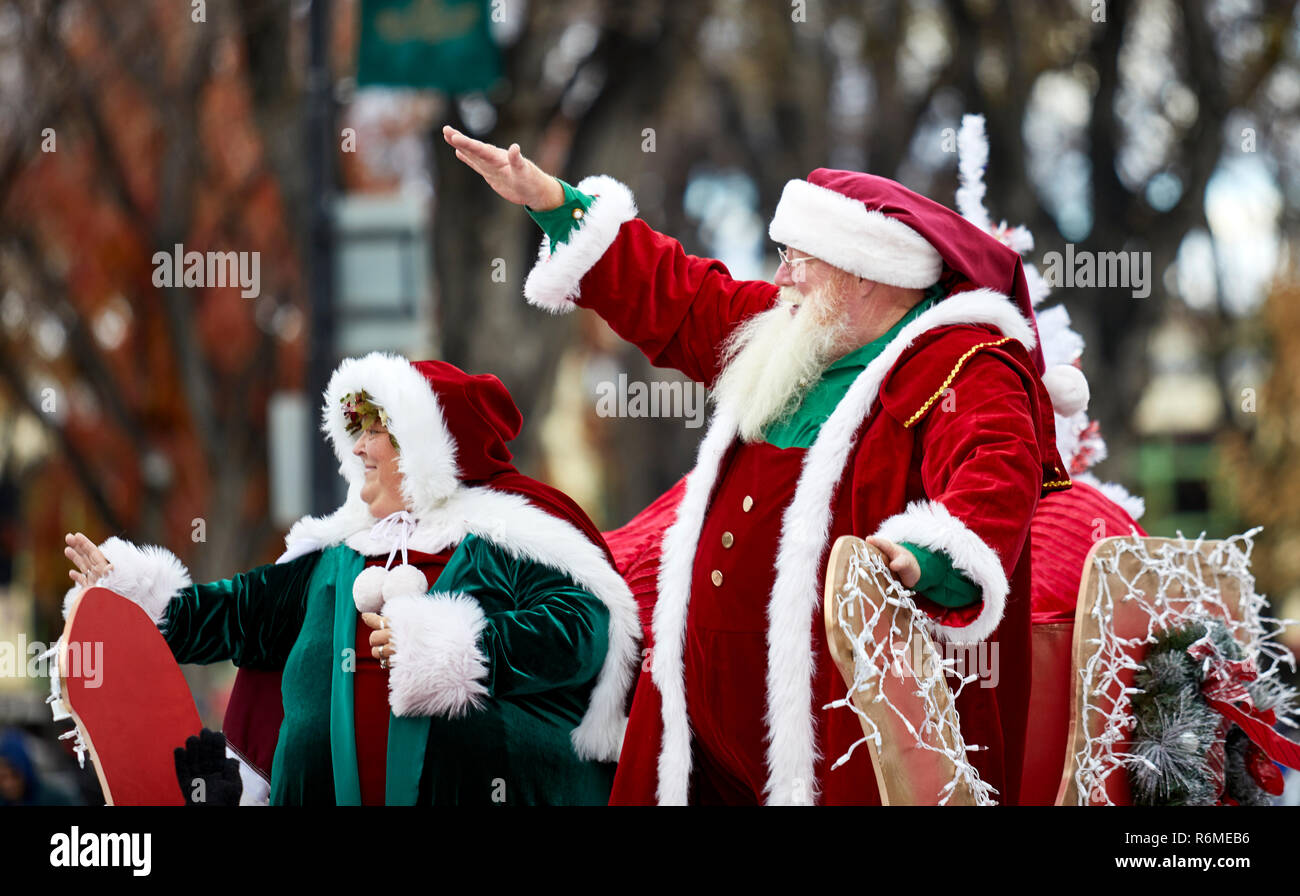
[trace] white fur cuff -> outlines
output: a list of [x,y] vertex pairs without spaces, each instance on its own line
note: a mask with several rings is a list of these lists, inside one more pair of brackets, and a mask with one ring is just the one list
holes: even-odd
[[580,296],[579,282],[604,254],[617,237],[621,224],[637,217],[637,208],[631,191],[623,184],[607,176],[595,176],[584,179],[576,187],[579,191],[596,197],[583,219],[583,224],[575,230],[569,240],[552,253],[549,237],[543,237],[537,262],[528,275],[524,285],[524,295],[529,303],[556,313],[572,311],[576,297]]
[[[161,625],[165,618],[168,604],[178,592],[193,585],[188,570],[174,554],[162,547],[149,545],[140,546],[112,536],[99,547],[113,567],[92,586],[106,588],[138,604],[155,624]],[[66,618],[71,603],[81,592],[81,588],[74,588],[65,595],[64,614]]]
[[968,577],[982,592],[982,605],[978,617],[967,626],[935,626],[936,632],[945,641],[956,643],[973,643],[984,640],[995,631],[1003,616],[1009,587],[1002,564],[995,551],[937,501],[921,500],[910,503],[904,512],[886,519],[875,534],[896,543],[906,541],[928,550],[946,553],[954,568]]
[[488,662],[479,645],[479,639],[488,622],[479,601],[460,593],[402,595],[388,600],[383,611],[392,629],[394,650],[389,676],[390,704],[396,716],[440,716],[456,718],[481,707],[489,692],[485,682],[489,671]]

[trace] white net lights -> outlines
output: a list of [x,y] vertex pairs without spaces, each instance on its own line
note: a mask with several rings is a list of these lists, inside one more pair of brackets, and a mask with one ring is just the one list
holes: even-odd
[[1131,685],[1146,649],[1162,633],[1199,619],[1213,618],[1221,620],[1241,647],[1245,658],[1255,660],[1261,680],[1276,679],[1284,664],[1294,670],[1294,656],[1277,640],[1288,623],[1265,616],[1266,599],[1257,593],[1248,565],[1257,528],[1220,542],[1183,539],[1143,539],[1136,536],[1106,540],[1093,557],[1093,568],[1086,572],[1081,600],[1092,603],[1078,625],[1087,628],[1084,641],[1088,656],[1078,671],[1080,684],[1073,781],[1078,804],[1113,805],[1117,782],[1111,777],[1144,760],[1127,750],[1132,729],[1131,697],[1139,690]]

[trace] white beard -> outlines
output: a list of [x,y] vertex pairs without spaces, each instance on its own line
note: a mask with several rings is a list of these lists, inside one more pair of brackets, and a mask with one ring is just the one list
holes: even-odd
[[738,326],[729,339],[724,350],[722,371],[715,382],[712,393],[715,403],[730,410],[735,416],[740,437],[746,442],[761,442],[765,428],[794,411],[808,390],[820,377],[826,367],[842,354],[847,325],[832,310],[831,291],[834,287],[829,284],[821,290],[804,298],[803,305],[792,315],[791,304],[800,300],[798,291],[789,287],[781,289],[781,301],[771,309],[754,315]]

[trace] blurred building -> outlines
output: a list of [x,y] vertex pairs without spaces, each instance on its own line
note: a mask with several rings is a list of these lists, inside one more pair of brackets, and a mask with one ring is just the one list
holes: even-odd
[[1151,377],[1133,413],[1133,424],[1140,440],[1131,477],[1147,506],[1143,522],[1149,532],[1172,535],[1178,531],[1193,538],[1204,532],[1210,537],[1223,537],[1239,527],[1230,486],[1221,475],[1216,439],[1224,424],[1224,398],[1219,381],[1208,369],[1204,348],[1199,343],[1194,330],[1175,317],[1161,322],[1149,336]]

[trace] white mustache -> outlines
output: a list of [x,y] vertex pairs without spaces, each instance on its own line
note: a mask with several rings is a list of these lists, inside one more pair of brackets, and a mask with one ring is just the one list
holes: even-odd
[[846,325],[837,319],[824,320],[828,307],[826,288],[803,295],[792,287],[785,287],[778,293],[779,303],[767,311],[754,315],[742,323],[733,333],[724,356],[724,368],[713,388],[715,401],[730,408],[736,419],[741,437],[746,441],[760,441],[767,426],[796,409],[806,390],[817,380],[827,364],[837,356]]

